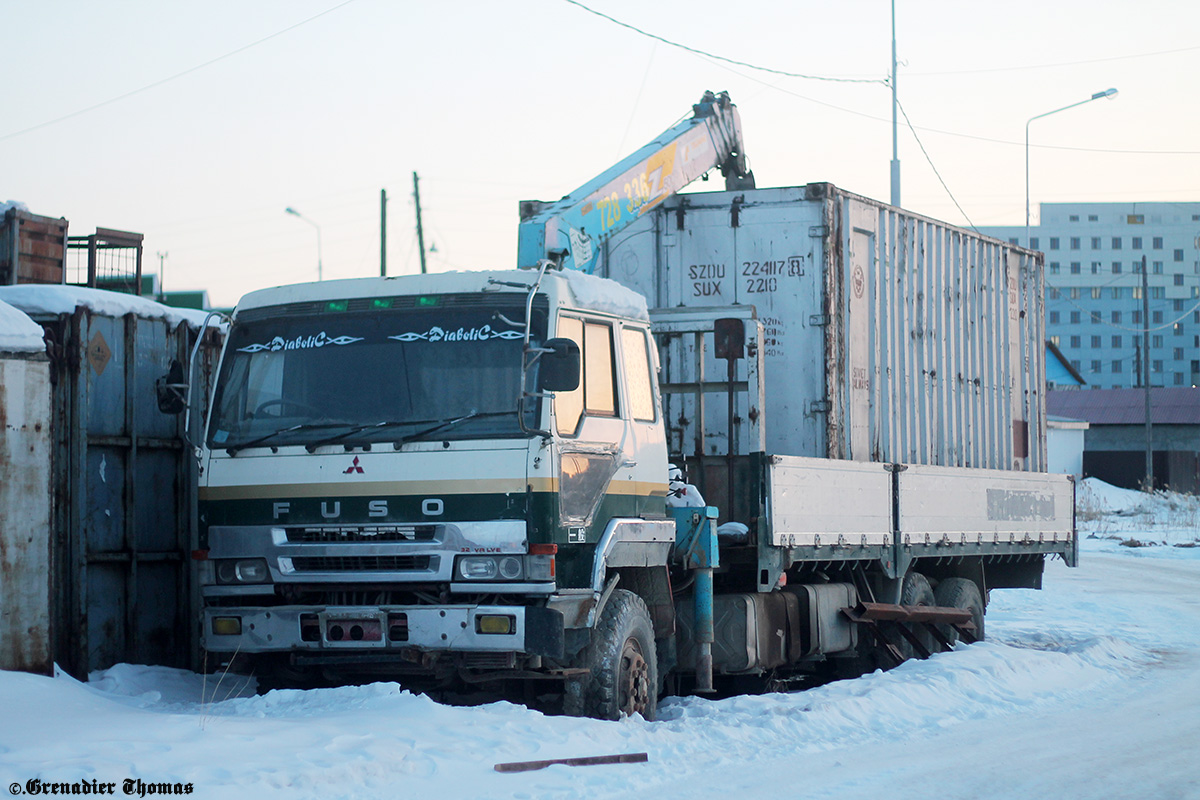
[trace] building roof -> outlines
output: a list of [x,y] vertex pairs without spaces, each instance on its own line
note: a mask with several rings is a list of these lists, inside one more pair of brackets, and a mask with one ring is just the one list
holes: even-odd
[[1050,339],[1045,340],[1048,355],[1046,359],[1046,379],[1049,384],[1081,386],[1087,383],[1080,373],[1072,366],[1061,351]]
[[[1095,425],[1141,425],[1145,423],[1145,389],[1131,389],[1104,389],[1047,392],[1047,413],[1085,421]],[[1183,388],[1151,388],[1151,423],[1156,424],[1200,425],[1200,388],[1187,387]]]
[[1089,422],[1053,415],[1047,415],[1047,425],[1048,429],[1074,430],[1085,430],[1089,428]]

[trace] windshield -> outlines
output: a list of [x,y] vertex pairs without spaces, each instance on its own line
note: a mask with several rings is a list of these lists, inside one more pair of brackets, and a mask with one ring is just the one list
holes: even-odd
[[[248,312],[233,326],[219,378],[208,441],[210,447],[232,449],[253,446],[340,444],[407,441],[427,435],[445,439],[523,436],[517,417],[523,342],[524,294],[372,299],[279,307]],[[532,344],[545,338],[545,302],[535,306]],[[537,402],[527,402],[527,426],[536,427]],[[537,379],[530,370],[530,386]]]

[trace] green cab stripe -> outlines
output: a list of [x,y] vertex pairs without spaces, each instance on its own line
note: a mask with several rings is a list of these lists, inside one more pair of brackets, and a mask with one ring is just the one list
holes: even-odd
[[[536,492],[559,492],[558,478],[534,478],[527,482],[520,479],[492,479],[474,480],[337,482],[284,484],[260,484],[236,486],[208,486],[199,488],[199,500],[204,501],[249,500],[300,498],[415,496],[502,494],[524,493],[528,490]],[[648,482],[614,480],[608,487],[608,494],[635,496],[666,497],[667,484]]]

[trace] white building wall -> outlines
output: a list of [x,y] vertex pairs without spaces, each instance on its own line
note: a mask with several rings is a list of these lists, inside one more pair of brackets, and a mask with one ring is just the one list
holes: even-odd
[[1049,425],[1047,441],[1048,461],[1048,472],[1070,474],[1082,479],[1082,466],[1086,427],[1086,423],[1077,423],[1071,427],[1060,427],[1051,421]]

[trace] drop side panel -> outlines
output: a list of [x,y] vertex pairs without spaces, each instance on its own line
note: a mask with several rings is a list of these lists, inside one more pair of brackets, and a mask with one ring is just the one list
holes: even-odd
[[1019,473],[1009,470],[972,470],[914,465],[900,473],[898,484],[899,500],[899,527],[903,544],[946,544],[1071,543],[1074,535],[1073,503],[1074,489],[1070,476]]
[[778,547],[863,546],[886,546],[892,543],[892,502],[891,473],[881,464],[777,456],[771,458],[768,467],[768,512],[771,522],[770,543]]

